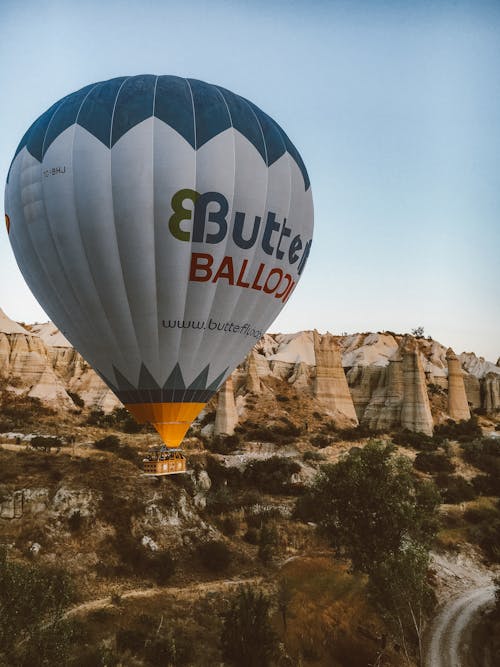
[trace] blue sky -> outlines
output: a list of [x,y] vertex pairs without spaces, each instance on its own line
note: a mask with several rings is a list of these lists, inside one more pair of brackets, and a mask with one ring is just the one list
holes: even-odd
[[[0,5],[0,85],[3,101],[0,116],[0,177],[4,182],[15,148],[29,125],[57,99],[91,82],[122,75],[145,73],[186,75],[222,85],[250,99],[279,122],[300,151],[310,174],[315,206],[315,235],[309,263],[296,291],[270,331],[290,332],[314,327],[336,333],[377,330],[407,331],[422,324],[427,334],[458,351],[473,351],[495,361],[500,351],[500,3],[475,1],[366,2],[264,1],[123,1],[1,0]],[[14,319],[28,321],[47,319],[23,283],[2,225],[0,229],[0,306]]]

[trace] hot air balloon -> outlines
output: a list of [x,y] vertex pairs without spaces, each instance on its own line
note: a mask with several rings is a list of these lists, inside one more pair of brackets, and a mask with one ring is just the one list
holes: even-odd
[[313,206],[308,174],[299,153],[279,125],[251,102],[219,86],[173,76],[141,75],[94,83],[59,100],[37,119],[22,138],[9,170],[5,194],[5,212],[10,241],[22,275],[43,309],[138,421],[152,423],[168,448],[177,449],[192,421],[274,320],[294,290],[308,258],[313,230]]

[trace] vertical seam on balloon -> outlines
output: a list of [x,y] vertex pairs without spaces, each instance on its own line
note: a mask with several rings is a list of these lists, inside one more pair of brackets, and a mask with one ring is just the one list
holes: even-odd
[[[80,220],[76,203],[74,209],[77,222],[78,233],[80,238],[82,250],[86,260],[88,272],[93,285],[105,319],[108,329],[112,336],[113,342],[119,355],[122,356],[121,350],[117,344],[118,341],[114,330],[101,298],[100,292],[93,276],[86,247],[81,233]],[[87,94],[81,103],[76,116],[73,133],[72,148],[71,152],[72,170],[73,197],[74,201],[76,199],[75,194],[76,190],[75,185],[75,172],[73,156],[76,137],[76,128],[79,116],[84,104],[88,97],[98,86],[102,85],[102,83],[97,83]],[[99,370],[102,372],[101,367]]]
[[[153,98],[151,122],[151,178],[152,198],[153,230],[153,250],[154,272],[154,297],[152,302],[156,315],[155,320],[156,348],[159,365],[159,339],[158,322],[157,277],[156,268],[157,264],[156,257],[156,247],[157,249],[156,238],[155,209],[155,191],[154,168],[154,138],[155,118],[154,114],[155,110],[156,93],[156,89],[158,81],[158,76],[156,76],[155,84],[153,94]],[[151,404],[157,401],[155,401],[150,389],[147,389]],[[161,386],[154,376],[151,370],[147,369],[152,377],[157,383],[161,390]],[[145,366],[144,362],[141,364]]]
[[[234,207],[235,186],[236,164],[236,154],[234,134],[234,127],[230,111],[226,101],[222,93],[217,86],[213,86],[213,87],[221,98],[227,111],[233,133],[233,186],[232,207],[231,214]],[[229,227],[224,242],[224,255],[225,257],[228,244],[231,236]],[[199,350],[203,342],[203,338],[202,336],[197,346],[192,353],[192,357],[195,357]],[[213,295],[212,304],[215,303],[219,289],[219,285],[216,285]],[[219,374],[217,371],[213,376],[214,380]],[[228,210],[228,224],[231,217]],[[207,387],[210,383],[208,377],[207,378]],[[213,313],[210,307],[209,316]],[[218,343],[215,347],[218,348]],[[221,338],[225,339],[225,336]]]
[[45,144],[49,128],[55,116],[61,107],[68,98],[70,96],[66,95],[59,103],[51,116],[49,121],[45,129],[44,136],[42,144],[41,156],[41,160],[40,164],[42,163],[44,158],[45,152]]
[[[253,114],[256,120],[260,130],[263,140],[264,149],[266,157],[265,161],[266,167],[266,185],[265,204],[263,214],[263,216],[268,209],[269,187],[269,176],[270,166],[268,163],[269,159],[265,134],[258,116],[255,112],[252,106],[245,98],[241,98],[245,104],[247,104],[249,108]],[[258,304],[258,300],[255,304],[254,308],[250,310],[248,316],[250,320],[254,313]],[[252,260],[251,267],[253,267],[255,263],[254,261],[257,254],[257,249],[258,245],[256,242],[255,247],[255,251]],[[263,223],[265,227],[265,221],[263,218]]]
[[[127,287],[121,261],[120,247],[116,230],[115,201],[113,189],[112,162],[112,144],[113,128],[115,112],[119,95],[123,87],[131,77],[126,77],[118,89],[113,107],[112,117],[111,117],[109,145],[110,155],[110,172],[111,198],[114,234],[118,257],[120,261],[120,266],[126,302],[130,316],[131,328],[134,334],[137,352],[139,352],[140,348],[129,301]],[[138,384],[139,374],[136,380],[133,384]],[[130,377],[126,379],[130,381]]]
[[[159,76],[157,75],[155,81],[153,96],[152,131],[151,157],[152,163],[152,190],[153,212],[153,231],[154,251],[153,256],[155,265],[154,268],[154,277],[155,295],[154,304],[156,304],[156,328],[157,354],[157,362],[159,367],[161,366],[160,343],[159,318],[158,307],[158,296],[159,292],[158,287],[159,278],[158,273],[158,259],[157,255],[158,249],[158,245],[156,241],[157,228],[156,223],[156,218],[155,175],[155,132],[156,124],[155,119],[156,97]],[[162,381],[158,383],[160,388],[160,396],[163,400],[163,376],[160,376]],[[160,373],[164,372],[160,367]]]
[[[55,242],[48,216],[44,196],[43,197],[44,191],[43,178],[41,174],[40,180],[42,193],[41,201],[43,206],[45,219],[47,222],[48,237],[49,235],[55,254],[59,261],[59,264],[67,286],[69,293],[73,295],[73,298],[76,304],[78,304],[83,311],[82,305],[77,293],[74,289],[61,260],[61,255]],[[68,311],[66,305],[63,305],[63,309],[67,314],[68,322],[72,319],[70,311]],[[48,128],[55,114],[61,105],[59,105],[52,116],[46,129],[46,132],[44,138],[44,144]],[[42,162],[40,162],[40,175],[42,170],[44,156],[42,156]],[[35,253],[39,257],[38,251],[34,244]],[[66,98],[60,102],[62,103]]]
[[[292,180],[290,164],[290,155],[289,155],[284,136],[284,132],[278,124],[270,116],[269,118],[270,122],[277,131],[282,142],[283,146],[285,150],[283,154],[275,161],[278,162],[285,154],[288,156],[287,159],[288,170],[290,187],[290,198],[288,204],[288,216],[290,213],[290,206],[292,187]],[[273,265],[273,268],[278,268],[277,263],[278,258],[277,258]],[[264,307],[263,312],[264,315],[267,315],[267,307]],[[278,314],[282,311],[284,306],[282,306],[279,311]],[[297,283],[297,280],[296,283],[292,289],[293,292]]]
[[[234,126],[232,116],[230,112],[229,107],[223,93],[218,86],[214,86],[221,96],[227,109],[231,123],[231,127],[233,132],[233,163],[234,167],[233,172],[234,172],[233,179],[233,200],[232,211],[234,211],[234,202],[236,187],[236,147],[235,134],[236,130]],[[227,341],[226,337],[221,336],[220,340],[216,345],[214,352],[214,357],[217,358],[217,352],[221,346],[226,345]],[[237,298],[234,303],[231,311],[228,316],[228,319],[231,320],[239,302],[239,298]],[[229,229],[226,237],[225,250],[227,248],[230,236]],[[214,300],[216,299],[219,286],[217,285],[214,296]],[[219,374],[218,369],[214,376],[214,380]],[[253,256],[256,252],[256,248],[253,249]],[[207,386],[210,384],[208,381]],[[222,386],[222,384],[218,386]]]
[[[251,105],[245,98],[238,96],[242,103],[246,105],[248,109],[254,117],[261,134],[264,148],[265,158],[264,162],[266,169],[266,176],[265,203],[263,213],[263,218],[262,222],[265,224],[264,216],[267,209],[267,204],[269,188],[269,176],[268,155],[267,146],[264,133],[258,117]],[[258,250],[259,244],[256,242],[249,258],[249,268],[253,267],[255,264],[256,257],[258,257]],[[250,325],[253,310],[248,313],[248,322]]]
[[[197,182],[197,143],[196,120],[194,98],[189,79],[185,78],[185,81],[188,87],[190,93],[192,105],[193,116],[194,142],[195,145],[194,150],[194,189],[196,192]],[[179,363],[182,344],[183,333],[184,329],[182,329],[179,339],[179,344],[177,352],[177,358]],[[186,385],[184,389],[183,398],[181,402],[184,402],[187,392],[187,385],[185,377],[185,370],[184,373],[184,379]],[[187,297],[184,302],[183,321],[185,316],[187,304]],[[193,242],[191,233],[190,244],[190,252],[192,252],[192,246]],[[186,288],[186,298],[189,290],[189,277],[188,280],[188,284]],[[193,207],[193,221],[194,219],[194,205]],[[196,379],[197,374],[194,379]]]

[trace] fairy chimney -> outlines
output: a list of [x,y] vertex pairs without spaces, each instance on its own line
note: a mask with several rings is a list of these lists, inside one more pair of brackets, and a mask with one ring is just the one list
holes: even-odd
[[254,393],[260,393],[261,387],[260,379],[259,379],[256,360],[255,357],[256,352],[252,349],[248,355],[247,368],[247,375],[246,386],[249,392]]
[[413,432],[421,432],[430,436],[433,434],[433,420],[431,412],[424,373],[417,345],[415,340],[409,339],[405,345],[403,353],[403,401],[401,411],[401,426]]
[[463,374],[459,360],[451,348],[448,348],[446,355],[448,370],[448,413],[451,418],[456,421],[465,420],[469,420],[471,415],[466,393]]
[[314,329],[314,350],[316,362],[316,372],[313,387],[313,396],[331,411],[338,411],[358,425],[358,420],[341,361],[340,351],[332,334],[321,335]]
[[215,420],[214,431],[214,435],[233,435],[236,426],[238,422],[238,417],[234,397],[234,393],[232,377],[230,375],[218,393],[218,401]]

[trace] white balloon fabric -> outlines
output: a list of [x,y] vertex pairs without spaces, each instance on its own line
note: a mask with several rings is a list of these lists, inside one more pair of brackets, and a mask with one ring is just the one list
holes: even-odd
[[313,231],[313,207],[309,179],[301,157],[279,125],[249,101],[218,86],[173,76],[139,75],[92,84],[58,101],[34,123],[21,141],[9,171],[5,194],[6,220],[13,251],[25,280],[48,316],[137,418],[153,422],[170,447],[179,444],[190,422],[274,320],[293,291],[307,262]]

